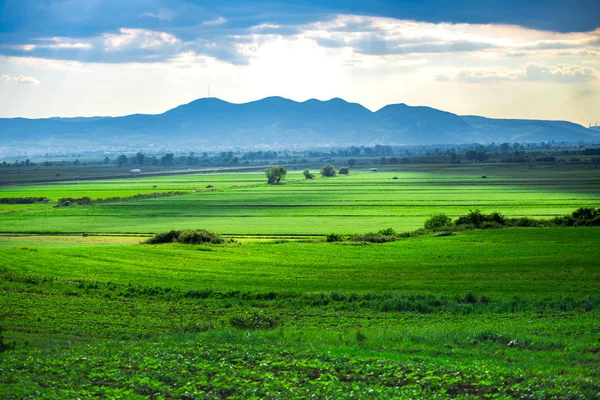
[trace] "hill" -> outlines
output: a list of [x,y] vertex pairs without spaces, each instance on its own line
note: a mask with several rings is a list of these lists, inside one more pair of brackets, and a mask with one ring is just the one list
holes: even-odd
[[303,147],[365,145],[380,143],[393,145],[410,144],[442,144],[484,142],[590,141],[600,137],[600,131],[564,121],[493,119],[476,116],[462,116],[428,107],[414,107],[403,104],[388,105],[373,113],[361,105],[336,98],[327,101],[313,100],[298,102],[280,97],[269,97],[261,100],[240,104],[231,103],[215,98],[202,98],[156,115],[137,114],[120,117],[92,117],[35,119],[15,118],[0,119],[0,148],[59,148],[72,149],[125,148],[136,149],[153,147],[177,149],[269,146],[274,147]]

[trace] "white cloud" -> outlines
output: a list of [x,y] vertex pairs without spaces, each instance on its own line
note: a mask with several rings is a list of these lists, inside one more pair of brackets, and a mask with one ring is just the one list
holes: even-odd
[[211,26],[221,25],[227,22],[227,20],[221,16],[211,20],[205,21],[201,24]]
[[12,78],[17,82],[23,84],[39,84],[40,82],[39,80],[31,76],[20,75],[17,77]]
[[106,51],[119,51],[131,49],[156,49],[167,46],[172,46],[180,44],[180,40],[175,37],[175,36],[165,32],[153,31],[142,29],[135,29],[121,28],[118,34],[104,34],[103,37],[104,46]]
[[527,63],[517,70],[512,70],[504,68],[476,69],[464,70],[456,75],[455,80],[462,82],[469,83],[517,82],[518,81],[541,82],[568,83],[582,83],[592,81],[599,79],[600,71],[588,66],[576,65],[559,64],[551,66],[539,63]]
[[12,79],[7,75],[2,75],[1,79],[6,82],[10,81]]
[[140,15],[140,18],[152,18],[157,19],[161,21],[169,21],[173,19],[176,15],[174,11],[173,10],[165,9],[160,9],[156,12],[145,12]]
[[560,64],[550,67],[543,65],[530,63],[527,67],[524,76],[524,80],[569,83],[583,82],[592,81],[598,79],[598,71],[590,67],[585,67],[577,65],[570,65]]
[[42,43],[40,43],[34,46],[37,48],[63,49],[90,49],[94,46],[91,43],[87,42],[78,41],[73,39],[61,37],[52,37],[50,38],[44,38],[36,39]]

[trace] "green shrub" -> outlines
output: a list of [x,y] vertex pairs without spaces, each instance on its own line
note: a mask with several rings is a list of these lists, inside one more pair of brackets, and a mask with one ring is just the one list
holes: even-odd
[[397,235],[396,231],[392,228],[385,228],[387,229],[383,229],[377,232],[378,235],[389,236],[397,236]]
[[205,230],[187,230],[181,231],[177,240],[178,242],[186,244],[201,244],[205,243],[218,244],[222,244],[224,241],[222,237],[212,232]]
[[2,332],[2,328],[0,326],[0,353],[10,350],[14,349],[15,345],[14,343],[7,343],[4,341],[4,337]]
[[16,197],[14,198],[0,198],[0,204],[27,204],[42,203],[46,203],[50,202],[50,199],[46,197]]
[[342,235],[333,233],[332,234],[328,234],[326,237],[326,241],[329,242],[339,242],[343,241],[343,239]]
[[234,328],[246,330],[254,330],[258,329],[265,330],[269,330],[273,329],[279,325],[279,319],[259,313],[255,312],[251,314],[244,314],[235,316],[230,319],[230,323]]
[[305,179],[314,179],[315,175],[311,173],[309,169],[305,169],[303,172]]
[[176,243],[191,244],[202,244],[206,243],[215,244],[221,244],[226,241],[220,236],[207,230],[200,229],[198,230],[182,230],[184,231],[175,230],[159,233],[145,241],[146,244],[160,244],[178,242]]
[[337,172],[334,166],[330,164],[325,164],[327,165],[324,165],[320,172],[323,177],[335,177],[337,174]]
[[195,289],[190,290],[184,294],[184,297],[189,298],[193,298],[204,299],[209,297],[212,293],[212,289],[208,288],[200,290],[193,290]]
[[385,235],[378,233],[369,232],[365,234],[352,236],[349,240],[357,242],[380,243],[384,243],[393,241],[397,238],[395,236]]
[[439,215],[434,215],[429,218],[425,221],[424,228],[430,230],[434,230],[442,228],[451,225],[452,221],[451,218],[444,214],[437,214]]
[[79,198],[69,198],[71,197],[64,198],[60,198],[55,206],[57,208],[62,207],[66,207],[76,205],[88,205],[92,203],[93,202],[91,198],[86,196]]
[[340,169],[338,173],[344,175],[348,175],[349,173],[349,168],[345,167],[344,167],[340,168]]
[[180,231],[174,230],[170,230],[172,231],[158,233],[153,236],[153,237],[146,240],[145,243],[150,244],[158,244],[171,243],[177,241]]

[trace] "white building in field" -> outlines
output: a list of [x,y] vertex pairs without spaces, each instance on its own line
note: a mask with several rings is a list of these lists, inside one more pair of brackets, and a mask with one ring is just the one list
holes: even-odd
[[138,175],[142,173],[141,169],[132,169],[131,171],[130,169],[130,174]]

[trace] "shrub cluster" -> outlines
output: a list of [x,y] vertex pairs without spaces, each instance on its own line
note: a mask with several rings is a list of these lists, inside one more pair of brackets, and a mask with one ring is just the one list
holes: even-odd
[[73,206],[74,205],[85,205],[92,204],[93,200],[89,197],[85,196],[86,197],[76,198],[67,197],[65,198],[60,198],[57,202],[57,203],[54,207],[56,208]]
[[326,241],[329,242],[340,242],[344,240],[343,236],[339,234],[333,233],[326,235]]
[[17,197],[13,198],[0,198],[0,204],[26,204],[43,203],[47,203],[51,200],[50,199],[46,197]]
[[8,343],[4,341],[3,331],[1,327],[0,328],[0,353],[14,349],[15,345],[14,343]]
[[255,312],[251,314],[247,314],[239,315],[235,316],[230,319],[230,323],[234,328],[246,330],[253,330],[258,329],[265,330],[269,330],[273,329],[279,325],[279,319],[266,315]]
[[188,192],[180,191],[170,191],[168,192],[158,192],[137,194],[132,196],[120,197],[117,196],[101,199],[92,200],[92,199],[88,197],[74,198],[60,198],[55,206],[56,208],[60,207],[64,207],[76,205],[85,205],[97,203],[104,203],[121,201],[136,200],[171,196],[178,195],[189,194]]
[[388,228],[380,230],[376,233],[372,232],[360,235],[355,235],[349,238],[351,241],[360,242],[378,243],[382,243],[394,241],[397,239],[397,234],[393,228]]
[[443,214],[435,215],[425,221],[424,228],[428,230],[438,231],[441,230],[484,229],[508,227],[544,227],[567,226],[600,226],[600,208],[587,207],[583,207],[576,210],[570,215],[548,219],[534,219],[526,217],[512,218],[508,218],[497,212],[493,212],[489,214],[485,214],[478,210],[471,210],[468,214],[458,217],[456,221],[452,222],[451,218]]
[[221,244],[226,241],[220,236],[212,232],[201,229],[196,230],[173,230],[156,234],[144,242],[148,244],[181,243],[186,244],[203,244],[207,243],[214,244]]

